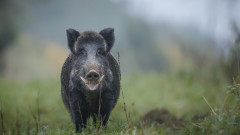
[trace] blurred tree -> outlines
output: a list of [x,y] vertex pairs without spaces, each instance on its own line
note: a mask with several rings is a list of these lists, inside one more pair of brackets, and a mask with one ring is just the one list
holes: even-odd
[[230,20],[230,28],[231,28],[233,33],[235,36],[234,42],[229,51],[229,55],[227,59],[224,63],[224,71],[227,77],[230,81],[230,82],[234,82],[234,80],[239,80],[240,78],[240,43],[240,30],[236,22],[234,14],[235,12],[235,8],[238,8],[234,5],[237,5],[238,0],[229,0],[228,3],[228,8],[229,12],[228,12]]
[[229,60],[228,58],[226,65],[226,71],[228,78],[232,81],[234,81],[236,79],[240,79],[240,31],[236,24],[237,23],[232,23],[232,29],[234,33],[236,36],[236,37],[234,41],[234,43],[231,49],[230,50]]
[[19,10],[20,5],[16,2],[13,0],[1,0],[0,3],[0,41],[0,76],[3,76],[4,71],[5,67],[5,63],[4,52],[9,44],[10,46],[11,41],[13,41],[17,34],[18,29],[17,28],[17,20],[19,13],[14,11]]

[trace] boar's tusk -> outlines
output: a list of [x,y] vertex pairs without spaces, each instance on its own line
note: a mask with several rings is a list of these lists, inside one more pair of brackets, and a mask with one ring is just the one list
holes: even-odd
[[84,78],[80,76],[80,77],[85,84],[88,84],[88,80],[87,80]]
[[104,77],[104,75],[103,75],[97,80],[96,84],[97,82],[97,84],[101,82]]

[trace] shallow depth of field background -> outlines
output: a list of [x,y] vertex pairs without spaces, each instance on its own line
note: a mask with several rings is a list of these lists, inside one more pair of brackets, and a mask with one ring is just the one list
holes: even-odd
[[[60,134],[66,129],[66,134],[74,132],[74,128],[69,115],[61,100],[60,89],[60,77],[61,67],[69,53],[67,46],[66,29],[73,28],[81,32],[88,30],[99,31],[108,27],[114,27],[116,40],[112,53],[116,58],[119,51],[122,76],[121,84],[126,104],[128,116],[132,125],[136,125],[144,114],[152,109],[159,108],[166,109],[178,118],[188,121],[195,116],[208,113],[212,110],[203,98],[205,97],[214,110],[227,102],[232,103],[233,97],[229,98],[225,101],[227,87],[237,80],[239,74],[240,40],[240,1],[236,0],[221,1],[213,0],[174,0],[170,1],[146,0],[111,0],[101,1],[73,0],[69,1],[61,0],[27,0],[23,1],[13,0],[1,0],[0,5],[0,104],[1,116],[0,129],[6,133],[20,134],[35,133],[35,131],[52,131]],[[126,122],[122,92],[120,98],[111,116],[108,129],[118,134],[124,129]]]

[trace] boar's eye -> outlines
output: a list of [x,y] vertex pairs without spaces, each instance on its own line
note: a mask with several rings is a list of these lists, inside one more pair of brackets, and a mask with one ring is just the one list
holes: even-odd
[[97,55],[100,56],[100,55],[104,55],[104,51],[102,49],[98,49],[97,51]]
[[83,56],[87,53],[86,52],[84,49],[80,49],[79,51],[79,55],[82,56]]

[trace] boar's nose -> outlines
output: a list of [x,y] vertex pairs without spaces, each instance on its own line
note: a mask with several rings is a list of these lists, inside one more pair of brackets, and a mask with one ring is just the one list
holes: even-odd
[[88,81],[97,81],[99,78],[100,76],[95,70],[91,70],[87,73],[86,78]]

